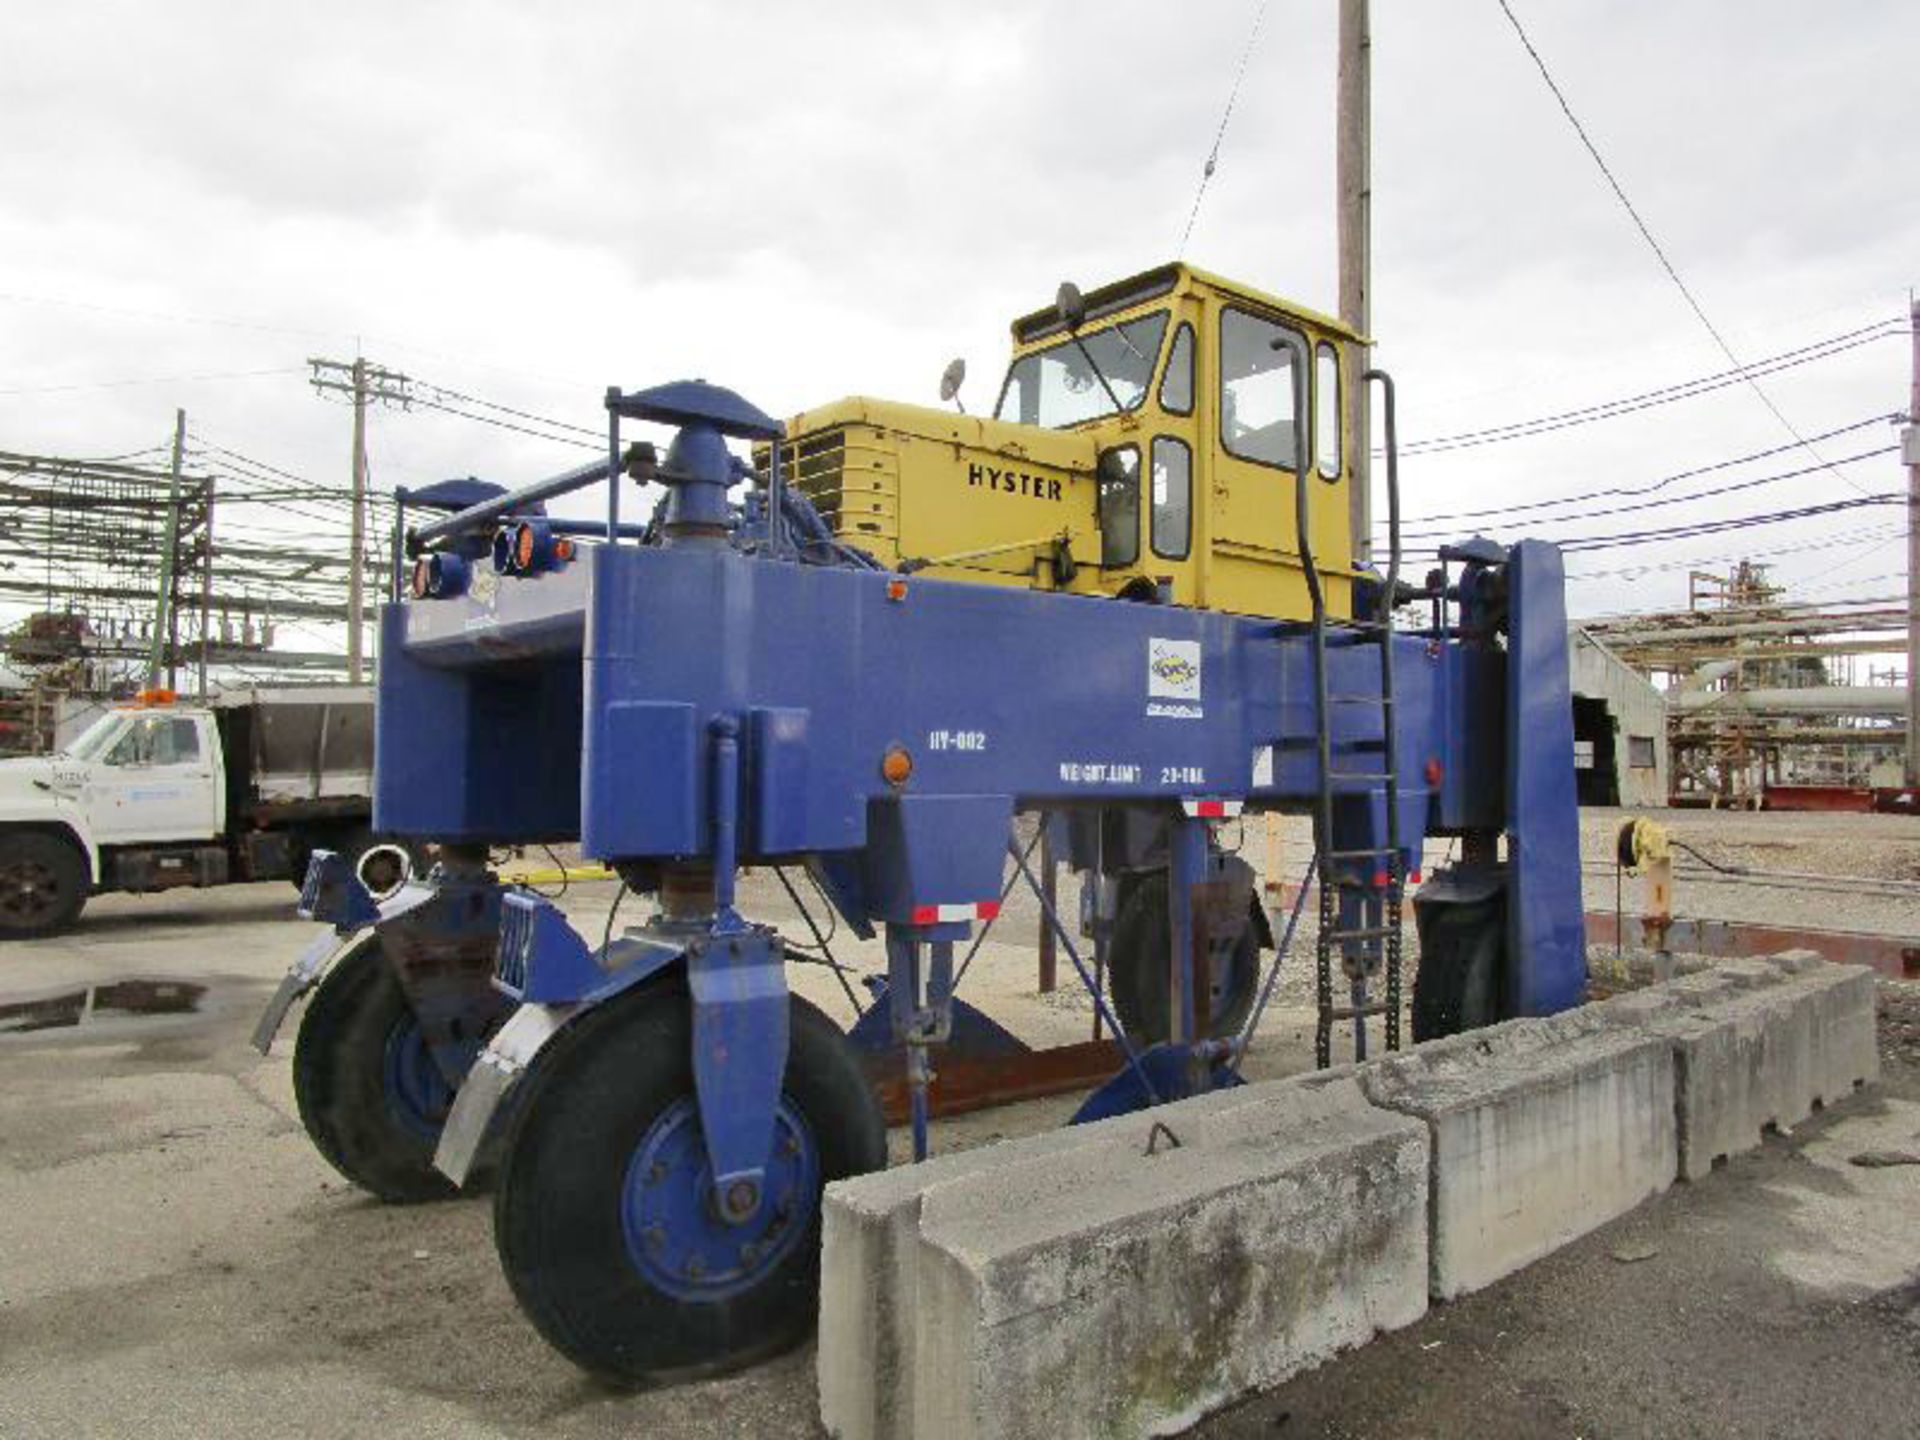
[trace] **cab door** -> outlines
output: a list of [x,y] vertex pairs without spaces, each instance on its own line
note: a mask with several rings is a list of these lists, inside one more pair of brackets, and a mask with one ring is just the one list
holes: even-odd
[[88,809],[95,839],[110,844],[207,841],[220,834],[220,801],[210,717],[157,713],[135,715],[105,754],[96,761],[88,791]]
[[[1308,333],[1295,322],[1228,303],[1219,311],[1217,331],[1218,378],[1209,397],[1213,405],[1212,486],[1210,549],[1213,565],[1210,603],[1220,609],[1302,619],[1311,611],[1301,565],[1297,516],[1299,467],[1313,464],[1310,436],[1310,345]],[[1331,609],[1340,614],[1351,553],[1343,487],[1316,482],[1308,488],[1309,540]]]

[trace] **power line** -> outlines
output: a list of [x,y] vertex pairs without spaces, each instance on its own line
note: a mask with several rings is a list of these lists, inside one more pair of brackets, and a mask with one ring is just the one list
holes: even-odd
[[[1557,524],[1596,519],[1657,508],[1688,504],[1779,483],[1817,473],[1829,467],[1822,465],[1810,465],[1793,470],[1757,477],[1684,494],[1646,500],[1594,510],[1539,517],[1531,523]],[[1845,457],[1835,463],[1843,465],[1854,464],[1896,453],[1900,446],[1890,445]],[[1407,538],[1418,540],[1447,536],[1453,527],[1432,528],[1426,521],[1408,531]],[[1541,502],[1541,506],[1567,502]]]
[[[1521,512],[1544,509],[1614,497],[1636,497],[1657,492],[1680,481],[1733,468],[1799,448],[1796,444],[1788,443],[1671,474],[1639,486],[1613,486],[1561,497],[1481,509],[1424,516],[1414,523],[1423,526],[1436,522],[1505,517]],[[1890,413],[1871,417],[1829,430],[1813,439],[1824,440],[1885,424],[1897,418]]]
[[65,308],[144,319],[307,337],[332,336],[343,332],[295,328],[259,322],[178,312],[166,312],[80,301],[61,297],[43,296],[14,292],[0,292],[0,301]]
[[1207,187],[1216,170],[1221,148],[1247,67],[1261,30],[1267,9],[1267,0],[1261,0],[1238,66],[1223,113],[1200,179],[1191,209],[1176,252],[1176,258],[1184,256]]
[[1649,530],[1574,537],[1555,542],[1564,553],[1576,553],[1699,536],[1793,521],[1867,506],[1906,504],[1905,494],[1886,492],[1790,509]]
[[[1497,1],[1577,136],[1677,290],[1727,359],[1737,369],[1743,368],[1738,356],[1692,292],[1624,190],[1572,108],[1507,0]],[[1784,429],[1818,462],[1826,463],[1751,374],[1745,381]],[[1856,491],[1861,489],[1835,468],[1828,466],[1834,476]]]
[[313,484],[308,478],[221,446],[208,439],[198,429],[190,430],[191,437],[198,439],[202,448],[226,458],[301,484]]
[[[1832,336],[1729,370],[1678,382],[1639,393],[1547,415],[1469,431],[1407,441],[1399,447],[1403,456],[1432,454],[1525,438],[1609,419],[1697,397],[1750,381],[1754,376],[1769,375],[1832,358],[1871,343],[1909,334],[1906,320],[1894,316],[1865,327]],[[1809,443],[1795,433],[1795,449]]]
[[296,366],[242,371],[210,372],[175,375],[0,388],[0,395],[42,394],[84,390],[132,387],[148,385],[253,378],[300,373]]
[[1705,535],[1802,519],[1874,505],[1906,504],[1906,496],[1900,493],[1886,492],[1795,508],[1650,530],[1573,537],[1555,542],[1565,554]]
[[[1633,544],[1649,544],[1801,519],[1873,505],[1906,504],[1906,496],[1900,493],[1886,492],[1801,507],[1646,530],[1571,537],[1521,537],[1526,538],[1551,538],[1563,553],[1578,553]],[[1420,548],[1409,553],[1420,556],[1437,555],[1438,547],[1431,549]]]
[[[215,444],[197,430],[190,429],[189,435],[200,443],[195,453],[201,455],[213,454],[223,458],[210,463],[217,467],[223,465],[244,472],[232,478],[291,482],[296,489],[258,492],[262,496],[278,498],[349,501],[352,492],[346,487],[326,485],[288,470]],[[368,498],[378,504],[392,504],[391,495],[375,494]]]
[[591,441],[535,429],[491,416],[477,414],[430,400],[415,396],[412,403],[422,408],[434,410],[474,422],[493,426],[551,442],[604,452],[605,440]]
[[439,397],[498,411],[505,414],[587,436],[595,442],[596,448],[604,444],[604,435],[602,431],[511,407],[503,404],[449,389],[429,382],[416,382]]
[[1879,542],[1892,538],[1904,538],[1905,526],[1878,526],[1845,532],[1802,544],[1757,550],[1744,550],[1740,553],[1680,559],[1619,567],[1595,571],[1571,571],[1566,575],[1569,581],[1583,581],[1614,578],[1636,578],[1645,574],[1661,573],[1747,559],[1765,559]]
[[62,463],[85,466],[90,465],[108,465],[141,459],[145,457],[168,455],[171,446],[162,444],[149,446],[138,450],[111,455],[90,457],[62,457]]

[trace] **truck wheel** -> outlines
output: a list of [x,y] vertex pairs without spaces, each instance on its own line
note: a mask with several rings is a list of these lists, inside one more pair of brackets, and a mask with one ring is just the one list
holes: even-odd
[[[1164,870],[1138,875],[1123,875],[1111,949],[1108,988],[1118,1018],[1129,1037],[1142,1043],[1159,1043],[1171,1037],[1171,975],[1169,969],[1168,879]],[[1209,993],[1197,1004],[1199,1030],[1205,1039],[1236,1035],[1251,1010],[1259,980],[1260,928],[1253,900],[1246,925],[1231,943],[1217,942],[1210,958]]]
[[693,1090],[690,1001],[681,980],[630,992],[589,1013],[536,1059],[524,1081],[495,1200],[495,1240],[505,1274],[524,1311],[549,1342],[584,1370],[622,1384],[733,1371],[800,1342],[815,1321],[820,1261],[820,1194],[825,1183],[885,1166],[883,1119],[849,1044],[831,1021],[799,997],[790,998],[789,1054],[762,1212],[740,1227],[718,1220],[709,1199],[711,1176]]
[[1449,904],[1422,927],[1420,958],[1414,986],[1412,1017],[1413,1037],[1416,1043],[1490,1025],[1499,1020],[1503,940],[1503,910],[1497,905]]
[[294,1090],[301,1120],[322,1155],[349,1181],[389,1203],[411,1203],[450,1197],[458,1190],[431,1162],[455,1092],[435,1064],[417,1022],[376,938],[370,937],[335,963],[308,1005],[300,1026],[293,1062]]
[[0,837],[0,939],[21,939],[54,934],[69,927],[79,915],[89,894],[86,862],[74,845],[51,835],[27,832]]

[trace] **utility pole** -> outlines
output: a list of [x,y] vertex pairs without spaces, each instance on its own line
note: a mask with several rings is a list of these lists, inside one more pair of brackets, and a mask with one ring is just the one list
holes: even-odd
[[184,409],[177,409],[175,429],[171,452],[169,497],[165,521],[161,564],[148,665],[147,683],[150,688],[158,686],[163,663],[171,664],[167,640],[170,631],[176,550],[178,545],[180,492],[185,447],[186,417]]
[[215,480],[210,476],[205,479],[203,487],[203,515],[202,530],[204,549],[200,603],[201,625],[201,641],[198,665],[198,698],[204,702],[208,695],[208,658],[211,645],[211,619],[214,558],[214,506]]
[[1911,349],[1911,373],[1909,407],[1902,441],[1908,479],[1908,527],[1906,708],[1905,785],[1920,786],[1920,298],[1910,300]]
[[358,685],[362,679],[364,631],[364,589],[362,558],[364,554],[366,469],[365,433],[366,365],[363,357],[356,355],[352,366],[353,408],[351,472],[348,597],[349,623],[347,642],[348,681]]
[[318,393],[334,391],[350,395],[353,410],[351,476],[350,562],[348,576],[348,610],[347,667],[349,683],[362,682],[365,623],[365,592],[364,575],[367,496],[367,471],[365,437],[366,407],[371,400],[408,404],[407,376],[372,364],[357,354],[352,363],[310,358],[311,382]]
[[[1370,25],[1368,0],[1340,0],[1338,33],[1337,126],[1336,168],[1339,319],[1363,335],[1370,334]],[[1354,560],[1365,563],[1371,552],[1370,405],[1361,377],[1370,364],[1370,349],[1343,347],[1341,389],[1347,418],[1350,522]]]

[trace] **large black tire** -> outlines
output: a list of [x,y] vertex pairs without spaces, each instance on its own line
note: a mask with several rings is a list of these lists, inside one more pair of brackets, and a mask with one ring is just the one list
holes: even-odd
[[23,939],[54,934],[70,927],[80,914],[89,893],[86,861],[74,845],[53,835],[35,832],[17,832],[0,837],[0,939]]
[[[1110,948],[1108,989],[1118,1017],[1128,1036],[1142,1043],[1160,1043],[1171,1035],[1171,977],[1168,964],[1169,948],[1168,878],[1164,870],[1122,876],[1112,944]],[[1198,1026],[1203,1038],[1220,1038],[1238,1033],[1250,1012],[1259,983],[1261,927],[1257,899],[1250,901],[1247,922],[1231,945],[1216,944],[1210,967],[1210,994],[1199,1007]]]
[[1499,1021],[1503,983],[1504,917],[1498,904],[1450,904],[1439,908],[1421,928],[1421,952],[1414,988],[1412,1016],[1413,1037],[1416,1043],[1483,1027]]
[[[773,1158],[804,1175],[801,1145],[813,1171],[803,1193],[791,1194],[783,1221],[773,1203],[785,1171],[771,1170],[765,1218],[732,1233],[757,1251],[729,1290],[717,1271],[703,1293],[704,1270],[673,1294],[636,1252],[632,1215],[639,1162],[662,1135],[685,1127],[693,1093],[690,1003],[682,976],[617,997],[583,1017],[538,1057],[522,1083],[495,1200],[495,1238],[503,1269],[524,1311],[548,1341],[586,1371],[621,1385],[730,1372],[787,1349],[805,1338],[816,1318],[820,1256],[820,1187],[829,1181],[884,1167],[885,1124],[863,1073],[843,1034],[812,1005],[792,997],[783,1106],[802,1121],[798,1143]],[[696,1195],[706,1156],[700,1144],[669,1175],[656,1163],[643,1184],[683,1185]],[[711,1236],[718,1220],[699,1221],[699,1206],[684,1230]],[[669,1256],[686,1235],[659,1238]]]
[[376,938],[370,937],[334,963],[307,1006],[298,1034],[293,1063],[294,1092],[302,1123],[322,1155],[350,1182],[388,1203],[415,1203],[452,1197],[458,1188],[431,1165],[439,1130],[454,1091],[434,1072],[419,1040],[417,1022]]

